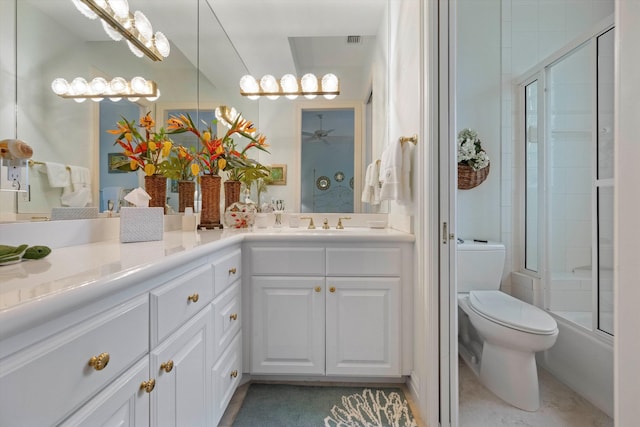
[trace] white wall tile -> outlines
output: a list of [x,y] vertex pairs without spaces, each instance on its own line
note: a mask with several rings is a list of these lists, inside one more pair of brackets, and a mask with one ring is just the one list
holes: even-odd
[[538,35],[537,31],[524,31],[520,28],[516,28],[514,23],[512,30],[512,74],[515,76],[522,74],[533,66],[539,61],[538,50]]
[[567,245],[574,247],[578,247],[589,248],[591,245],[591,221],[568,221],[566,225],[566,235]]
[[564,2],[559,0],[540,0],[538,4],[539,10],[539,23],[538,28],[541,33],[547,31],[560,31],[564,32],[566,24],[566,16],[567,18]]
[[512,0],[502,0],[501,3],[501,17],[503,21],[511,21],[512,19]]
[[512,10],[512,24],[514,29],[517,28],[521,31],[538,31],[538,0],[518,0],[513,2],[511,6]]

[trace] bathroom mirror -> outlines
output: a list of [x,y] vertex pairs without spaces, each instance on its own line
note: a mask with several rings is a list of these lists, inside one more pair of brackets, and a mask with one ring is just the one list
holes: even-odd
[[[237,87],[239,76],[250,73],[254,75],[315,72],[318,76],[330,71],[341,75],[341,100],[365,105],[372,91],[379,107],[371,116],[369,124],[361,123],[363,134],[377,139],[379,144],[385,141],[386,117],[387,0],[356,0],[331,19],[318,19],[324,27],[307,24],[282,16],[291,32],[301,37],[285,37],[290,58],[286,64],[278,61],[279,56],[262,48],[260,42],[268,40],[266,26],[274,27],[266,19],[253,20],[250,26],[235,9],[224,9],[230,1],[182,0],[179,9],[168,3],[149,0],[131,0],[130,8],[143,10],[156,30],[164,31],[171,43],[171,55],[161,63],[133,56],[124,42],[114,42],[108,38],[97,21],[91,21],[78,12],[70,0],[16,0],[16,80],[17,104],[15,136],[33,145],[35,161],[50,161],[87,167],[93,172],[92,191],[95,206],[99,206],[100,190],[105,187],[100,174],[108,167],[108,154],[120,151],[98,146],[100,127],[100,105],[110,101],[77,103],[72,100],[57,97],[49,88],[54,78],[61,77],[71,80],[75,77],[114,76],[132,77],[138,75],[157,81],[162,95],[156,102],[139,101],[141,111],[151,111],[159,121],[164,120],[166,111],[210,109],[222,104],[231,105],[252,121],[257,122],[259,130],[269,137],[271,155],[260,153],[258,160],[263,163],[288,165],[287,185],[269,186],[269,198],[287,200],[287,209],[296,210],[293,201],[299,198],[300,141],[296,138],[301,118],[296,115],[296,105],[307,103],[314,106],[319,100],[268,100],[252,101],[240,95]],[[373,41],[366,51],[366,67],[349,62],[336,52],[323,51],[324,59],[308,47],[332,38],[346,41],[345,21],[357,22],[358,10],[373,8],[377,11],[375,29],[362,31],[362,39]],[[48,187],[46,175],[30,167],[30,192],[9,198],[3,194],[0,214],[18,214],[21,219],[48,214],[53,206],[59,206],[59,190]],[[364,151],[361,157],[353,160],[361,172],[363,162],[372,160],[370,151],[366,158]],[[327,9],[326,4],[314,1],[314,7]],[[277,1],[268,3],[275,8],[284,2]],[[355,176],[356,187],[362,179]],[[354,32],[361,31],[356,24]]]

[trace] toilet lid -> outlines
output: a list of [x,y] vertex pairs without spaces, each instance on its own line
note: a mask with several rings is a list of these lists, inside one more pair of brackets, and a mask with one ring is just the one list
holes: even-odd
[[479,314],[495,322],[511,328],[531,333],[542,334],[554,334],[557,330],[557,323],[549,314],[539,308],[515,298],[500,291],[471,291],[469,295],[469,304],[471,308]]

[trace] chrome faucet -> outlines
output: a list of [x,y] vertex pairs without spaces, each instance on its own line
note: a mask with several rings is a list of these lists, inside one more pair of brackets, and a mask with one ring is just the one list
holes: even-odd
[[322,229],[326,230],[329,229],[330,229],[329,223],[327,218],[324,218],[323,223]]

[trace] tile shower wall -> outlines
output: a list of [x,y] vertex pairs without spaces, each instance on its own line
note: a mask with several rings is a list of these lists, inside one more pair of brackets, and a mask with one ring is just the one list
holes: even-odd
[[[501,23],[502,32],[501,36],[502,46],[501,64],[502,86],[501,96],[502,102],[502,170],[501,185],[502,239],[507,246],[507,262],[515,272],[520,268],[520,260],[514,259],[512,251],[515,221],[513,198],[515,177],[520,163],[513,157],[515,144],[519,143],[515,128],[515,120],[520,112],[514,98],[513,80],[574,39],[598,22],[614,13],[614,0],[502,0]],[[584,204],[583,199],[579,196],[573,198],[577,205]],[[573,178],[567,185],[580,185]],[[507,279],[502,286],[508,289],[510,285]]]

